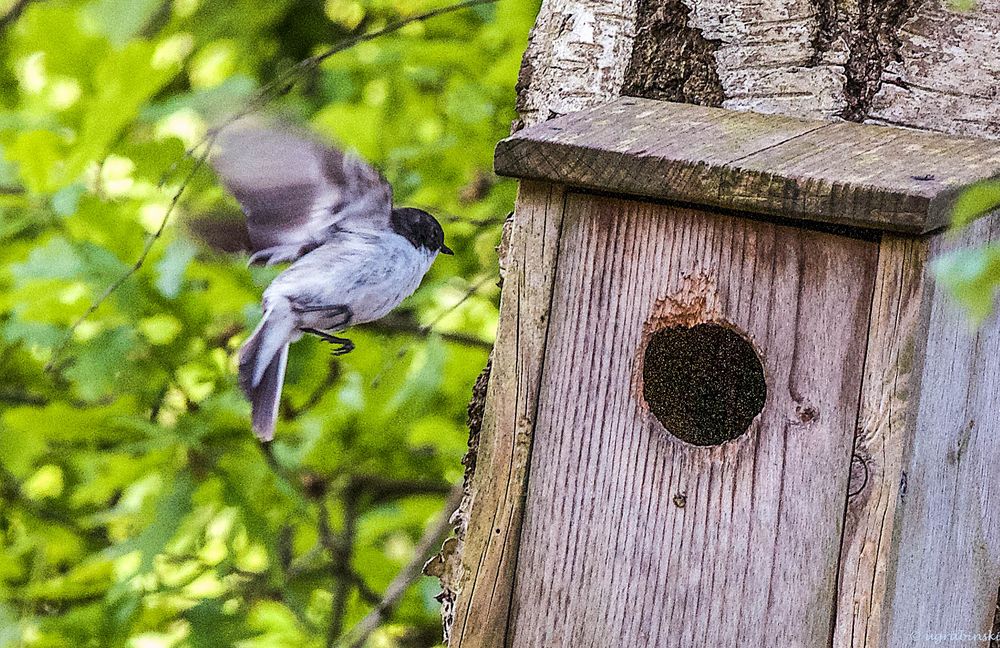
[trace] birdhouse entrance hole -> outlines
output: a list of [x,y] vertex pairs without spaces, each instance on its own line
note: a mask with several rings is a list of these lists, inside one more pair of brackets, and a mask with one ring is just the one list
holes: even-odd
[[670,434],[690,444],[701,446],[717,445],[742,435],[763,408],[766,397],[766,386],[762,364],[753,346],[741,335],[732,329],[719,323],[702,323],[690,327],[682,326],[662,328],[651,335],[643,354],[642,395],[651,412]]

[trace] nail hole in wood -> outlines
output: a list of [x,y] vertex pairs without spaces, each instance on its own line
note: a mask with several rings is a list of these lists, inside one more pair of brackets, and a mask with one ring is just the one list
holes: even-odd
[[766,397],[766,386],[762,364],[753,347],[745,338],[732,329],[717,323],[703,323],[690,327],[667,327],[654,332],[649,339],[643,356],[642,385],[643,396],[651,412],[672,435],[686,442],[700,446],[717,445],[742,435],[763,408]]

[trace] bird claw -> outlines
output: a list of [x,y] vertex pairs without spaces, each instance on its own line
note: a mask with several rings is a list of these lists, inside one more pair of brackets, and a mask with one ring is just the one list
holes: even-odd
[[339,338],[336,342],[329,340],[325,340],[331,344],[339,343],[340,347],[334,348],[331,352],[331,356],[342,356],[354,350],[355,346],[353,342],[344,338]]
[[354,343],[349,339],[336,336],[317,329],[309,328],[304,328],[302,331],[315,335],[325,342],[334,345],[339,345],[330,353],[334,356],[339,356],[344,355],[352,351],[355,347]]

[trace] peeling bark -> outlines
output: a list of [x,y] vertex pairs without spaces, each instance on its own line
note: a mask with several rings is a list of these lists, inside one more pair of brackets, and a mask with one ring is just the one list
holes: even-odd
[[715,55],[719,42],[704,37],[701,32],[688,26],[687,21],[690,10],[679,0],[640,0],[637,15],[637,25],[630,62],[625,73],[623,94],[670,101],[713,106],[720,106],[724,100],[723,88],[715,67]]
[[900,61],[900,50],[902,42],[898,33],[904,21],[909,15],[911,8],[911,0],[859,0],[856,27],[851,35],[850,52],[845,69],[845,80],[844,93],[847,105],[841,115],[845,120],[863,122],[869,117],[873,98],[882,86],[884,69],[891,63]]
[[523,60],[516,107],[522,124],[529,125],[584,108],[619,94],[632,47],[635,8],[633,0],[573,0],[567,1],[545,0],[531,34]]
[[924,2],[915,10],[900,30],[899,59],[889,63],[883,73],[883,82],[873,99],[868,121],[879,123],[1000,139],[1000,59],[997,42],[1000,31],[1000,0],[982,0],[970,11],[955,11],[946,0]]
[[719,104],[731,109],[876,123],[969,135],[1000,137],[1000,58],[996,54],[1000,22],[1000,0],[982,0],[972,11],[958,11],[946,0],[654,0],[600,2],[594,0],[544,2],[525,55],[518,88],[518,110],[525,125],[593,105],[623,93],[695,103]]
[[[493,356],[492,351],[473,387],[472,396],[467,408],[467,425],[469,432],[467,451],[462,460],[464,468],[462,501],[450,520],[455,534],[444,542],[440,552],[429,560],[422,569],[425,575],[438,578],[443,590],[435,597],[441,604],[443,638],[446,645],[450,640],[451,629],[454,619],[454,611],[463,576],[462,551],[469,521],[470,511],[475,499],[473,483],[477,462],[480,434],[482,427]],[[499,272],[501,286],[506,272],[513,213],[510,213],[504,223],[500,242],[497,248]]]
[[474,384],[472,396],[467,409],[469,434],[468,449],[462,461],[465,468],[463,480],[463,496],[462,501],[450,520],[454,527],[454,535],[445,540],[439,553],[428,561],[423,568],[424,575],[439,578],[442,590],[436,597],[441,604],[443,635],[446,644],[450,639],[450,632],[454,618],[454,608],[460,587],[462,575],[461,554],[469,518],[469,510],[473,502],[472,479],[475,473],[476,462],[492,360],[492,353],[490,358]]
[[725,95],[724,107],[733,109],[823,118],[834,117],[845,105],[841,90],[844,82],[843,65],[845,46],[832,29],[822,55],[817,57],[816,38],[824,33],[819,17],[823,14],[811,0],[793,0],[786,2],[755,2],[751,0],[700,0],[694,3],[690,22],[709,38],[718,40],[720,44],[716,60]]

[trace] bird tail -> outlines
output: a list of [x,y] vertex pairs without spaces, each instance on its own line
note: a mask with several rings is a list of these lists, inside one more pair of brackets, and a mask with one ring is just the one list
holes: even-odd
[[260,323],[241,348],[239,355],[239,383],[244,393],[251,403],[253,430],[261,441],[273,440],[287,361],[289,344],[295,325],[290,307],[271,306],[267,309]]

